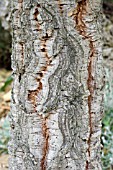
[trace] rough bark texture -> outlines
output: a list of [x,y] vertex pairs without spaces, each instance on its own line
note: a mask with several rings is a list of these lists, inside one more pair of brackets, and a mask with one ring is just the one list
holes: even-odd
[[14,81],[13,85],[11,111],[10,117],[11,125],[11,141],[9,142],[10,164],[10,170],[93,170],[101,170],[100,150],[101,121],[103,109],[102,103],[103,93],[102,91],[103,85],[102,52],[101,33],[101,28],[100,24],[101,20],[101,4],[100,0],[83,0],[75,2],[75,0],[55,0],[51,1],[41,0],[12,0],[12,9],[13,45],[12,64]]

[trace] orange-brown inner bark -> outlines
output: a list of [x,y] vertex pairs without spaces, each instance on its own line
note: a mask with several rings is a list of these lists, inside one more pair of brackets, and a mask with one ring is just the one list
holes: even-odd
[[[92,115],[93,114],[91,110],[92,110],[91,105],[93,100],[94,88],[94,79],[92,75],[93,63],[93,62],[95,51],[94,45],[92,39],[90,35],[90,38],[87,34],[87,26],[85,25],[84,18],[87,13],[87,8],[88,2],[87,0],[83,0],[79,2],[78,3],[76,9],[76,13],[73,14],[75,22],[76,22],[76,27],[78,31],[80,34],[81,35],[82,35],[84,39],[88,39],[89,43],[90,52],[88,68],[88,76],[87,83],[90,94],[88,97],[88,101],[89,115],[89,124],[90,130],[88,139],[87,144],[88,142],[88,147],[87,151],[90,158],[91,150],[90,146],[91,144],[91,137],[93,132],[93,128]],[[86,170],[90,169],[89,168],[89,163],[87,159],[86,164]]]

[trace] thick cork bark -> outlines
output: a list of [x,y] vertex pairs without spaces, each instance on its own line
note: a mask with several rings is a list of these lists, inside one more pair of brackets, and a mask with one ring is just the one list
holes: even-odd
[[73,0],[69,1],[57,0],[50,1],[42,0],[37,1],[25,0],[14,0],[11,2],[12,10],[13,46],[12,60],[13,76],[14,80],[13,84],[10,120],[11,126],[11,139],[9,143],[9,151],[10,157],[9,166],[9,170],[101,170],[100,147],[101,123],[103,108],[103,83],[102,51],[101,32],[101,4],[100,0],[83,0],[76,2]]

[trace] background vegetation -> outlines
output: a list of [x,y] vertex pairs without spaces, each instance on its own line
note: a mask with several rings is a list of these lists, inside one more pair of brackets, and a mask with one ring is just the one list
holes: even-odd
[[10,60],[11,52],[11,35],[9,31],[8,30],[4,30],[4,29],[1,25],[1,21],[0,23],[0,68],[12,69],[11,68],[11,58]]

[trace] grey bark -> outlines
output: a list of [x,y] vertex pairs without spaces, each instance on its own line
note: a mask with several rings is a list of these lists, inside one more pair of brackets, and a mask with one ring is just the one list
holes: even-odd
[[64,0],[55,0],[51,1],[41,0],[37,1],[33,0],[12,0],[12,9],[13,47],[12,59],[13,77],[14,79],[12,93],[12,99],[10,119],[11,127],[11,140],[9,144],[10,161],[9,162],[9,170],[92,170],[101,170],[100,149],[101,121],[103,109],[103,78],[102,55],[101,28],[101,0],[84,0],[76,2],[73,0],[62,1]]

